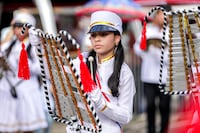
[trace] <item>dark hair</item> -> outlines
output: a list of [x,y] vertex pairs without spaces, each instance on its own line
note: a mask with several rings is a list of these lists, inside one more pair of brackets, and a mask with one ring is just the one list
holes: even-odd
[[111,89],[112,94],[114,97],[118,97],[119,96],[119,92],[118,89],[120,77],[121,67],[124,61],[124,52],[121,42],[121,40],[116,48],[115,55],[115,57],[113,71],[113,72],[109,79],[108,80],[108,85]]
[[159,6],[166,10],[168,12],[172,10],[170,5],[164,4],[166,5],[157,5]]
[[[115,53],[115,57],[113,69],[113,73],[111,75],[108,80],[108,85],[111,90],[112,94],[114,97],[118,97],[119,95],[119,91],[118,89],[120,77],[121,67],[124,61],[124,52],[123,47],[121,41],[121,39],[118,45],[117,45]],[[87,61],[86,63],[89,68],[90,64],[88,59],[91,55],[94,59],[94,61],[92,65],[93,65],[93,77],[94,77],[96,76],[95,75],[97,68],[96,53],[93,49],[92,51],[90,51],[88,56]],[[119,32],[114,32],[115,35],[120,35]],[[95,81],[96,82],[95,78],[94,78]]]

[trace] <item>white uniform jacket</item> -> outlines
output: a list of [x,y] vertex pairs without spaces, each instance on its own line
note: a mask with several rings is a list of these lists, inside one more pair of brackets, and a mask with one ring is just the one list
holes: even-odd
[[[0,106],[1,104],[0,111],[0,131],[6,132],[29,131],[41,128],[43,128],[47,127],[47,123],[45,117],[45,116],[40,97],[41,94],[40,94],[38,78],[38,74],[40,74],[40,68],[38,59],[34,55],[34,48],[32,48],[31,54],[33,54],[33,57],[31,61],[30,58],[28,62],[29,64],[30,76],[30,80],[23,80],[19,78],[18,77],[18,66],[21,48],[21,43],[18,39],[14,45],[9,55],[6,59],[12,71],[5,72],[3,73],[4,75],[0,81]],[[17,99],[13,98],[10,92],[10,90],[12,86],[14,86],[16,90],[17,94]],[[2,52],[8,48],[10,43],[6,43],[2,45]],[[25,47],[29,44],[28,40],[24,40]]]
[[[144,82],[149,83],[153,83],[158,84],[159,82],[160,65],[161,53],[161,49],[150,44],[146,51],[141,50],[140,46],[141,38],[141,34],[139,38],[138,38],[133,46],[136,54],[141,57],[142,61],[141,68],[141,80]],[[157,27],[151,24],[148,24],[146,28],[146,38],[147,40],[152,38],[153,39],[162,39],[163,32]],[[168,60],[168,47],[165,47],[164,52],[163,69],[162,78],[162,82],[163,84],[166,83],[167,72]],[[166,30],[166,37],[165,37],[167,41],[165,42],[168,42],[168,30]]]
[[[98,116],[102,124],[102,132],[100,133],[111,133],[109,132],[117,133],[121,133],[121,127],[123,124],[127,124],[132,119],[133,111],[133,98],[136,91],[135,87],[134,78],[132,72],[128,66],[127,64],[123,63],[121,70],[120,80],[119,87],[119,97],[113,97],[111,93],[111,91],[107,84],[109,78],[113,71],[113,68],[114,58],[100,64],[98,64],[98,73],[101,86],[101,91],[105,93],[108,98],[109,98],[110,102],[107,102],[107,108],[102,112],[96,110]],[[80,63],[79,59],[75,59],[74,61],[75,67],[76,65],[78,72]],[[68,127],[66,128],[67,132],[68,133],[73,133],[73,131],[70,131]],[[85,131],[81,131],[81,133],[88,133]]]

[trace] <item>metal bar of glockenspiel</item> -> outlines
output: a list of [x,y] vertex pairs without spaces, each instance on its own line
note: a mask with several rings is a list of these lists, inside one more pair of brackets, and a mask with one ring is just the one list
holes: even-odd
[[182,39],[182,49],[184,61],[185,75],[185,80],[187,84],[187,89],[189,92],[190,88],[190,83],[188,75],[189,75],[187,61],[186,46],[186,39],[183,37],[185,37],[183,29],[183,20],[182,15],[180,12],[178,15],[180,26],[180,35]]
[[[53,91],[54,93],[53,94],[55,98],[56,102],[56,107],[58,111],[58,114],[59,118],[62,118],[62,114],[60,106],[60,103],[58,102],[59,100],[58,101],[57,90],[55,89],[56,87],[56,85],[54,80],[52,71],[50,70],[55,70],[51,68],[51,65],[49,57],[51,55],[48,55],[47,45],[51,45],[48,43],[50,43],[50,39],[48,34],[45,34],[43,40],[45,43],[47,39],[47,43],[49,44],[42,43],[43,45],[44,50],[47,63],[49,72],[53,87]],[[54,56],[52,57],[56,58]],[[54,60],[55,63],[55,58]]]
[[[48,93],[47,86],[46,82],[47,84],[46,80],[46,76],[45,71],[41,69],[41,73],[44,74],[42,76],[45,89],[47,90],[45,94],[47,94],[46,99],[48,101],[48,105],[50,105],[50,104]],[[41,48],[40,44],[38,44],[37,48],[37,52],[38,51],[40,55],[38,55],[40,63],[40,67],[43,68],[44,68],[44,64],[41,55],[42,57],[41,49],[38,48]],[[23,25],[22,32],[21,30],[22,36],[24,34],[26,29],[29,28],[33,27],[31,26],[33,25],[27,23]],[[45,41],[43,37],[43,33],[39,32],[36,34],[42,38],[42,42],[44,42],[41,44],[45,43]],[[52,114],[51,106],[48,107],[50,114]],[[54,99],[57,100],[54,102],[58,103],[59,102],[55,102],[58,100]],[[34,27],[33,28],[36,30]],[[55,97],[56,99],[56,96]]]
[[[169,70],[168,68],[169,76],[169,80],[166,81],[171,81],[172,79],[172,74],[173,76],[172,69],[173,71],[172,67],[173,65],[172,64],[173,58],[172,57],[174,56],[169,56],[171,55],[172,55],[173,49],[172,42],[173,42],[172,38],[173,34],[172,35],[173,31],[173,25],[172,24],[173,20],[173,16],[171,15],[169,15],[169,37],[170,35],[169,42],[169,55],[168,54],[169,58]],[[170,93],[173,89],[173,83],[171,83],[170,82],[169,87]]]
[[47,37],[47,40],[49,45],[50,51],[50,55],[52,55],[53,61],[55,65],[56,69],[57,70],[53,70],[56,71],[58,75],[59,81],[61,85],[62,90],[64,94],[64,96],[67,96],[68,95],[66,89],[65,89],[63,80],[61,75],[62,67],[59,67],[59,62],[57,58],[59,58],[59,56],[57,52],[57,48],[58,47],[54,46],[53,41],[53,36],[51,35],[47,36],[49,35],[45,36]]
[[[49,112],[53,119],[57,121],[58,122],[65,123],[65,124],[73,126],[73,123],[77,121],[76,119],[68,120],[67,120],[64,118],[61,119],[55,115],[51,109],[48,95],[48,91],[46,81],[46,76],[44,68],[44,64],[43,62],[41,48],[37,47],[38,52],[40,52],[40,55],[38,55],[40,62],[41,69],[42,79],[44,85],[45,95],[47,95],[46,98],[48,109]],[[82,129],[95,133],[100,132],[102,129],[102,127],[98,117],[91,102],[88,98],[87,94],[84,94],[84,95],[86,98],[86,102],[88,103],[93,115],[94,115],[96,121],[98,126],[98,130],[91,129],[91,128],[79,125],[76,126],[77,129]],[[42,38],[43,40],[43,46],[46,47],[45,40],[46,36],[41,32],[38,32],[38,36]],[[31,25],[27,24],[23,27],[22,34],[26,29],[27,28],[33,27]],[[72,38],[71,39],[69,35],[68,38],[70,38],[73,44],[75,43],[76,44],[76,40]],[[78,76],[78,82],[81,83],[80,79],[77,74],[77,72],[74,76],[77,78]],[[46,59],[49,60],[48,57],[47,52],[47,48],[46,50]],[[76,45],[76,47],[79,48],[79,45]],[[51,78],[51,71],[50,74],[50,78],[52,79],[54,78]],[[89,109],[87,105],[86,104],[86,108]],[[49,65],[51,64],[48,64],[48,60],[47,63],[47,65]],[[72,68],[73,70],[74,72],[74,68]],[[44,49],[45,52],[45,48]],[[52,81],[53,83],[53,80]],[[96,129],[96,126],[95,127]]]
[[[166,14],[170,16],[171,15],[175,15],[176,14],[177,15],[182,14],[178,11],[176,12],[169,12]],[[185,63],[183,64],[187,64],[186,61],[186,57],[185,59],[186,55],[185,52],[187,52],[183,49],[182,49],[183,51],[182,50],[183,54]],[[186,79],[188,86],[187,88],[189,89],[190,82],[188,78],[188,75],[187,77],[186,75]],[[187,66],[185,66],[186,72],[185,70],[186,74],[187,75],[189,74],[187,74],[188,70],[187,72]],[[172,47],[169,51],[170,52],[171,52],[174,51]],[[170,69],[169,67],[169,69],[171,73],[173,69],[172,68]],[[176,41],[178,40],[173,40],[175,39],[171,40],[171,42],[175,43],[172,41]],[[178,53],[176,52],[178,51],[174,52],[173,53],[173,55]],[[179,32],[182,30],[178,31],[181,35],[182,33],[183,32]],[[172,28],[174,28],[172,24],[171,26],[171,30]],[[174,36],[174,34],[170,36],[170,39],[173,35]],[[173,61],[173,59],[169,59],[171,60],[169,61]],[[193,11],[188,11],[190,13]],[[176,17],[176,22],[178,20]],[[171,56],[169,56],[169,58],[173,57]],[[178,17],[179,19],[180,22],[180,17]],[[183,38],[183,34],[181,37]],[[175,29],[175,30],[179,30],[177,29]],[[169,65],[172,66],[172,65],[173,64]],[[190,90],[187,91],[190,92]],[[173,22],[172,20],[171,23]],[[174,29],[172,30],[173,32]],[[172,75],[174,74],[169,74]],[[176,27],[178,28],[178,26]],[[183,46],[181,47],[183,48]],[[186,90],[185,92],[187,92]],[[166,91],[165,93],[167,93]]]
[[[102,127],[98,117],[91,102],[88,97],[86,93],[83,92],[83,87],[79,76],[78,75],[76,70],[72,62],[72,60],[69,54],[66,46],[63,40],[61,39],[61,43],[60,43],[64,53],[67,56],[63,56],[66,57],[66,61],[67,59],[70,65],[70,70],[73,72],[72,75],[75,80],[76,85],[78,86],[78,90],[82,97],[82,99],[86,106],[86,108],[88,112],[94,126],[96,129],[96,125],[95,122],[96,121],[98,126],[98,130],[101,131],[102,129]],[[70,34],[63,30],[59,32],[61,34],[59,35],[60,39],[62,34],[63,35],[68,38],[67,39],[71,40],[72,44],[78,49],[81,48],[78,46],[80,46],[76,41]],[[88,102],[88,106],[89,105],[91,110],[91,111],[89,110],[89,109],[87,105]],[[95,117],[95,121],[93,118],[92,115],[93,113],[93,116]],[[83,98],[83,94],[86,98],[86,101],[85,98]],[[91,115],[91,112],[92,110],[92,113]]]
[[[68,88],[69,88],[69,90],[72,100],[73,103],[77,112],[78,118],[79,118],[82,125],[83,125],[83,119],[81,115],[80,110],[77,105],[78,105],[77,101],[74,94],[72,90],[72,87],[70,83],[69,78],[67,75],[65,69],[64,71],[63,62],[62,60],[60,55],[59,57],[59,53],[57,47],[61,46],[56,44],[56,43],[60,41],[57,41],[57,37],[50,36],[50,37],[52,41],[52,43],[55,49],[54,48],[55,52],[55,53],[58,57],[59,61],[61,65],[62,71],[64,75],[65,80],[64,78],[63,81],[66,80]],[[61,54],[63,54],[62,51],[61,52],[60,50]],[[64,58],[64,55],[63,56]]]
[[[44,38],[45,38],[43,33],[40,30],[39,32],[38,30],[37,35],[42,38],[43,42],[42,44],[38,44],[36,47],[37,53],[38,51],[38,56],[40,64],[41,72],[42,79],[44,90],[46,101],[48,112],[55,121],[63,123],[69,125],[73,125],[73,123],[77,120],[73,119],[75,120],[67,120],[63,118],[61,120],[54,112],[53,110],[52,112],[51,106],[48,89],[47,85],[47,81],[44,65],[43,59],[42,57],[43,55],[41,51],[42,51],[41,49],[41,45],[45,43]],[[33,25],[31,25],[27,23],[28,24],[24,24],[21,32],[22,32],[23,35],[26,29],[27,28],[31,28],[31,27],[35,30],[37,30],[33,27],[31,26]],[[54,94],[54,89],[53,92]]]
[[197,59],[195,47],[193,40],[192,34],[189,22],[188,15],[186,12],[184,17],[186,22],[185,21],[187,29],[189,38],[189,43],[191,47],[192,52],[191,52],[193,57],[193,61],[195,65],[196,71],[198,75],[198,81],[200,84],[200,79],[199,75],[200,77],[199,72],[199,67],[198,69],[199,66],[197,62]]
[[[51,69],[48,55],[46,43],[45,39],[45,35],[42,33],[40,32],[38,33],[41,38],[42,38],[43,42],[42,44],[44,51],[45,56],[47,63],[48,68],[51,80],[51,84],[53,85],[53,89],[52,87],[55,102],[56,106],[56,107],[58,110],[58,118],[56,114],[55,113],[52,117],[55,121],[60,122],[65,124],[70,125],[72,126],[74,122],[78,121],[76,119],[66,120],[65,118],[61,118],[60,116],[61,110],[59,110],[60,108],[60,103],[58,102],[58,98],[56,89],[54,88],[56,88],[53,78],[52,72],[50,71]],[[45,73],[44,67],[41,67],[41,73],[43,73],[42,75],[47,75]],[[46,84],[46,80],[45,80],[44,76],[43,77],[43,83]],[[42,56],[40,56],[39,59],[43,62]]]

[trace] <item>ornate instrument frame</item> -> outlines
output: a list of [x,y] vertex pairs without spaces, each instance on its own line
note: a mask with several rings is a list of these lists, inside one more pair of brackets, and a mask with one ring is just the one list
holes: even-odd
[[[193,93],[200,93],[200,72],[199,74],[200,56],[199,58],[200,53],[197,51],[200,51],[200,38],[193,38],[194,34],[200,33],[200,7],[197,8],[197,10],[194,9],[186,11],[187,10],[179,11],[171,11],[167,12],[163,7],[158,6],[153,8],[152,8],[150,12],[145,16],[144,21],[148,22],[148,18],[155,12],[159,10],[163,12],[164,16],[164,20],[162,38],[162,42],[160,62],[159,88],[161,92],[167,95],[185,95]],[[166,86],[163,89],[162,82],[164,58],[165,40],[167,25],[169,25],[169,45],[168,43],[169,51],[169,58],[168,74]],[[169,17],[169,21],[167,21],[167,17]]]
[[[69,125],[70,125],[71,129],[76,131],[85,130],[90,132],[95,133],[101,132],[102,128],[101,123],[93,106],[93,105],[88,96],[83,90],[83,86],[81,81],[80,76],[75,67],[67,47],[65,41],[63,41],[64,37],[73,45],[79,50],[80,46],[74,38],[66,31],[62,30],[55,36],[47,33],[43,33],[42,30],[38,29],[29,24],[24,24],[22,31],[22,34],[24,34],[25,30],[31,28],[31,27],[37,32],[37,36],[42,39],[42,44],[38,44],[36,47],[37,52],[41,70],[41,75],[45,96],[48,111],[51,116],[55,121]],[[49,76],[52,86],[54,100],[55,102],[55,112],[51,107],[49,90],[47,84],[47,76]],[[45,61],[48,67],[48,71],[49,75],[47,73],[45,70]]]

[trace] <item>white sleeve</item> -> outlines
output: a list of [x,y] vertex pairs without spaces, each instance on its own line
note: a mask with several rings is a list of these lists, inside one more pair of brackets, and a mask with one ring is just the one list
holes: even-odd
[[[40,75],[41,73],[39,59],[37,55],[35,46],[31,46],[31,52],[30,50],[31,60],[30,58],[28,62],[29,64],[31,73],[33,74]],[[31,45],[30,43],[29,45]]]
[[135,87],[134,78],[131,71],[126,71],[125,73],[121,73],[120,79],[119,92],[120,93],[118,99],[118,104],[112,104],[112,102],[107,102],[107,107],[102,113],[111,119],[121,124],[126,124],[132,119],[133,109],[133,98],[135,94],[136,90]]

